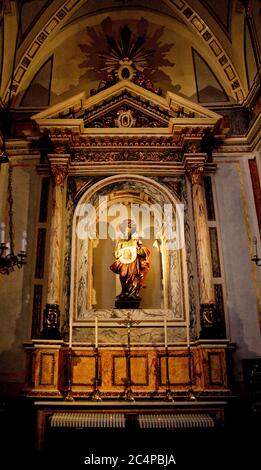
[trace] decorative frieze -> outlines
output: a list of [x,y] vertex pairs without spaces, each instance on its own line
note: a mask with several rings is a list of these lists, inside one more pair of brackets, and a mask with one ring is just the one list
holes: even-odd
[[70,128],[57,128],[55,127],[48,130],[53,143],[56,154],[66,154],[71,149],[76,149],[79,147],[83,147],[87,149],[104,147],[108,148],[121,148],[125,147],[138,148],[146,146],[153,149],[153,147],[168,148],[172,147],[177,150],[181,150],[185,153],[202,153],[200,141],[204,133],[204,128],[185,128],[181,130],[174,131],[172,135],[163,135],[159,132],[154,135],[153,133],[148,134],[143,131],[135,135],[128,134],[124,135],[110,133],[102,128],[98,135],[87,135]]
[[78,150],[72,151],[71,156],[71,162],[100,162],[123,161],[131,161],[172,162],[181,162],[183,158],[182,152],[176,152],[169,150],[161,151],[134,151],[130,150],[116,151],[99,151],[91,152],[87,150]]
[[153,149],[153,147],[181,149],[185,136],[189,138],[191,133],[175,132],[172,136],[168,135],[166,136],[158,134],[152,135],[147,135],[144,133],[137,135],[115,135],[108,133],[101,135],[86,135],[75,132],[71,129],[62,129],[54,128],[49,130],[54,146],[56,154],[65,154],[70,149],[76,150],[79,147],[89,149],[105,147],[108,148],[119,148],[128,147],[141,148],[145,146]]

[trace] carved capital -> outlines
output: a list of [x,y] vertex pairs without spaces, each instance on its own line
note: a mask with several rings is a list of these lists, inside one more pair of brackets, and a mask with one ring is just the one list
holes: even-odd
[[68,173],[69,155],[67,154],[60,154],[59,156],[55,154],[48,155],[49,159],[50,169],[53,180],[54,185],[61,186],[63,186]]
[[201,185],[203,184],[203,180],[204,170],[206,159],[206,155],[202,154],[194,157],[187,155],[185,159],[185,171],[190,180],[192,185]]
[[202,165],[193,165],[195,166],[190,165],[187,169],[186,167],[186,173],[190,180],[192,185],[201,185],[203,184],[204,166]]
[[58,186],[63,186],[64,184],[65,178],[67,177],[68,173],[68,167],[64,165],[54,164],[51,165],[51,170],[53,178],[54,184]]

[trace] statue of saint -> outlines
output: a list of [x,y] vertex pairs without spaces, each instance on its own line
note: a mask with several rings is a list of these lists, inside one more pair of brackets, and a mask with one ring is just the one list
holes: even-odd
[[145,287],[144,283],[145,277],[148,272],[150,266],[149,261],[150,251],[147,247],[143,246],[142,241],[132,237],[136,230],[136,223],[130,219],[125,219],[120,225],[120,229],[124,236],[124,239],[120,239],[117,244],[115,255],[116,261],[109,267],[113,272],[119,275],[122,289],[121,293],[117,296],[117,300],[120,301],[141,300],[139,294],[142,287]]

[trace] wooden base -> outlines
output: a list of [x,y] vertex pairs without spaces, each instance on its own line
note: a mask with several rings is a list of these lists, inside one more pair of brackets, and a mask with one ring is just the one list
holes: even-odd
[[[134,398],[152,399],[164,397],[168,388],[174,398],[179,397],[186,397],[191,387],[196,396],[210,396],[214,397],[227,396],[231,394],[228,385],[226,357],[228,344],[224,342],[218,343],[213,341],[208,343],[198,341],[193,344],[189,353],[185,346],[175,347],[169,347],[168,353],[169,375],[169,385],[166,379],[166,360],[164,347],[132,347],[130,356],[131,378],[131,388]],[[68,391],[68,347],[60,342],[48,341],[42,342],[38,339],[37,344],[27,345],[27,380],[25,391],[27,396],[52,397],[66,396]],[[117,399],[125,395],[127,384],[127,359],[125,347],[100,347],[98,360],[99,376],[99,392],[102,399],[110,398]],[[90,400],[95,390],[95,384],[96,358],[94,349],[89,346],[83,347],[72,350],[71,365],[71,381],[70,390],[73,397],[81,397]],[[191,363],[192,377],[190,377],[190,352],[192,356]]]

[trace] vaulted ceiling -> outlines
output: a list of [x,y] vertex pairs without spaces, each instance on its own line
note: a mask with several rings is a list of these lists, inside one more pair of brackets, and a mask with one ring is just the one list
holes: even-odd
[[[251,39],[245,19],[245,11],[242,2],[233,0],[124,0],[34,0],[21,2],[21,24],[18,40],[13,87],[13,106],[22,109],[41,109],[60,102],[82,91],[91,94],[95,93],[111,73],[116,80],[120,67],[128,61],[133,80],[146,79],[155,90],[161,89],[163,96],[169,91],[204,105],[229,105],[243,102],[256,76],[256,65]],[[4,1],[4,18],[2,18],[0,35],[1,95],[3,102],[7,101],[16,36],[18,11],[14,1]],[[253,12],[258,20],[258,1],[252,1]]]

